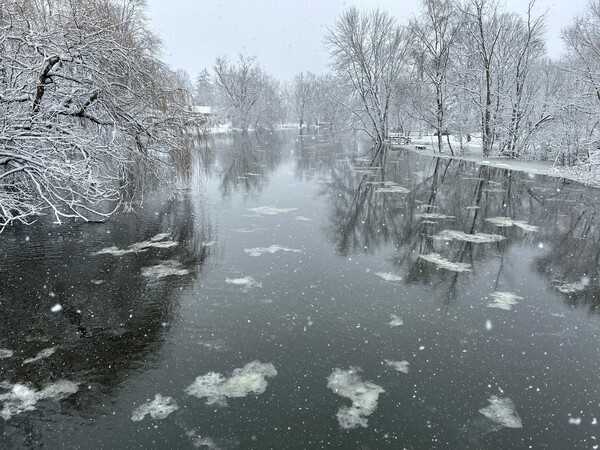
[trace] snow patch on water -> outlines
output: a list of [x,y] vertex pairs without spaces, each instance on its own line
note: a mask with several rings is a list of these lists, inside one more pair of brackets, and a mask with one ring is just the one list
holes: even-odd
[[3,383],[2,388],[11,390],[8,393],[0,394],[0,402],[3,406],[0,415],[4,420],[8,420],[12,417],[27,411],[35,410],[38,401],[51,398],[60,400],[78,391],[78,387],[75,383],[65,380],[60,380],[55,383],[49,384],[40,391],[34,389],[22,384],[15,384]]
[[374,274],[386,281],[401,281],[403,278],[400,276],[396,275],[391,272],[378,272]]
[[12,357],[14,353],[13,350],[7,349],[0,349],[0,359]]
[[434,237],[441,240],[450,241],[454,240],[463,241],[474,243],[490,243],[502,241],[506,238],[502,236],[494,234],[477,233],[473,234],[464,233],[464,232],[456,230],[443,230]]
[[398,316],[394,314],[391,314],[390,317],[391,317],[391,321],[389,322],[389,326],[391,327],[395,327],[400,326],[404,324],[403,319]]
[[245,277],[237,278],[225,278],[226,283],[238,286],[243,286],[244,290],[248,290],[253,287],[260,288],[262,287],[262,283],[255,281],[250,275]]
[[152,266],[142,268],[141,272],[143,276],[153,278],[161,278],[173,275],[181,276],[186,275],[190,272],[183,267],[183,266],[179,261],[173,260],[166,260],[159,264]]
[[467,263],[458,263],[452,262],[444,258],[440,255],[436,253],[432,253],[427,255],[419,255],[419,257],[427,261],[437,265],[439,267],[450,271],[461,272],[471,271],[471,265]]
[[485,220],[499,227],[508,227],[515,226],[527,231],[535,232],[538,231],[539,227],[530,225],[526,222],[516,220],[506,217],[497,217],[493,218],[486,218]]
[[55,352],[58,347],[54,346],[56,347],[48,348],[44,349],[38,352],[35,357],[31,358],[28,358],[23,361],[22,365],[24,365],[39,361],[40,360],[48,357],[55,353]]
[[286,252],[303,253],[303,251],[298,249],[293,249],[285,247],[276,244],[268,247],[260,247],[245,249],[243,250],[250,256],[257,257],[267,253],[272,254],[281,251]]
[[361,370],[360,368],[352,367],[348,370],[344,370],[337,368],[329,375],[327,387],[340,396],[350,399],[352,403],[351,407],[345,406],[340,407],[336,415],[340,427],[347,429],[352,429],[360,426],[366,428],[368,425],[367,417],[371,415],[377,408],[379,394],[386,392],[382,387],[370,382],[364,382],[358,374]]
[[515,406],[513,402],[510,398],[500,398],[494,395],[492,395],[488,400],[490,405],[479,410],[480,413],[489,419],[498,424],[508,428],[522,428],[522,421],[518,414],[517,414]]
[[239,228],[237,229],[233,229],[232,232],[241,233],[254,233],[256,232],[266,230],[263,228],[253,228],[249,229],[245,228]]
[[154,419],[163,419],[179,408],[176,403],[170,396],[163,396],[158,392],[153,400],[142,404],[133,411],[131,419],[133,421],[142,421],[146,415],[150,415]]
[[300,221],[304,221],[309,222],[307,221],[312,221],[312,219],[302,216],[296,216],[295,220]]
[[563,283],[559,285],[556,286],[556,288],[559,292],[567,294],[573,294],[584,290],[587,286],[587,284],[583,281],[578,282],[568,283]]
[[278,208],[270,206],[263,206],[259,207],[253,208],[248,208],[248,211],[254,212],[258,214],[267,215],[275,215],[279,214],[286,213],[297,210],[297,208]]
[[490,296],[494,302],[487,305],[488,307],[502,309],[507,311],[512,309],[512,306],[517,305],[518,301],[524,298],[516,295],[516,294],[508,292],[494,291]]
[[277,371],[272,363],[262,363],[258,361],[253,361],[240,368],[234,369],[229,379],[219,373],[211,372],[197,377],[193,383],[185,389],[186,394],[201,398],[206,398],[206,405],[216,404],[222,406],[227,406],[227,398],[237,398],[244,397],[251,393],[258,395],[264,393],[268,385],[266,378],[271,378],[277,376]]
[[177,242],[169,240],[164,240],[170,237],[170,233],[160,233],[146,241],[135,243],[124,249],[120,249],[115,246],[108,247],[92,253],[92,255],[96,255],[109,254],[115,256],[120,256],[131,253],[138,253],[145,252],[151,248],[170,248],[178,245]]
[[391,367],[395,369],[396,371],[401,372],[407,374],[409,370],[409,362],[405,360],[401,361],[394,361],[386,359],[384,361],[386,365]]
[[451,220],[455,219],[455,216],[453,216],[437,213],[421,213],[415,215],[415,218],[421,219],[436,220],[443,219],[447,219]]

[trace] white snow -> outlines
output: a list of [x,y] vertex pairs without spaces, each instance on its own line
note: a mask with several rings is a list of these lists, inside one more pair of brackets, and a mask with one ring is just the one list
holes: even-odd
[[389,326],[391,327],[395,327],[400,326],[404,324],[403,319],[398,316],[394,314],[391,314],[390,317],[391,317],[391,321],[389,322]]
[[400,276],[396,275],[391,272],[379,272],[375,273],[375,275],[383,279],[383,280],[391,282],[392,281],[401,281],[403,278]]
[[245,290],[255,287],[260,288],[262,287],[262,283],[256,281],[250,276],[247,276],[239,278],[225,278],[226,283],[238,286],[243,286]]
[[161,263],[156,265],[142,268],[141,272],[143,276],[153,278],[161,278],[173,275],[181,276],[190,273],[187,269],[183,268],[183,266],[179,261],[173,260],[166,260]]
[[309,222],[307,221],[312,221],[312,219],[302,216],[296,216],[295,220],[300,221],[304,221]]
[[92,253],[92,255],[97,255],[108,254],[116,256],[120,256],[131,253],[138,253],[145,252],[150,248],[170,248],[178,245],[178,243],[170,240],[164,240],[171,236],[169,233],[160,233],[146,241],[135,243],[124,249],[120,249],[115,246],[108,247]]
[[345,429],[352,429],[360,426],[366,428],[368,425],[367,417],[371,415],[377,408],[379,394],[386,392],[382,387],[370,382],[364,382],[358,374],[361,370],[360,368],[352,367],[348,370],[344,370],[337,368],[329,375],[327,387],[340,396],[350,399],[352,403],[351,407],[345,406],[340,407],[337,413],[337,419],[340,426]]
[[62,311],[63,308],[61,307],[63,306],[58,303],[51,307],[51,312],[56,313]]
[[455,216],[453,216],[437,213],[420,213],[415,215],[415,218],[422,219],[434,220],[447,219],[451,220],[455,219]]
[[48,357],[55,353],[55,352],[58,347],[54,346],[56,347],[47,348],[42,350],[37,353],[35,357],[25,359],[22,364],[24,365],[39,361],[40,360]]
[[7,349],[0,349],[0,359],[12,357],[14,353],[13,350]]
[[248,208],[248,211],[254,212],[258,214],[267,215],[275,215],[289,212],[297,210],[297,208],[278,208],[270,206],[262,206],[260,207],[252,208]]
[[408,373],[409,369],[409,362],[405,360],[401,361],[394,361],[386,359],[384,361],[386,365],[391,367],[395,369],[396,371],[404,373]]
[[506,238],[502,236],[494,234],[477,233],[473,234],[464,233],[464,232],[456,230],[443,230],[434,237],[441,240],[450,241],[454,240],[463,241],[474,243],[490,243],[502,241]]
[[131,419],[133,421],[141,421],[148,414],[154,419],[163,419],[179,408],[176,403],[170,396],[163,396],[158,392],[153,400],[142,404],[133,411]]
[[585,290],[585,289],[587,285],[583,282],[579,281],[581,282],[567,283],[563,283],[559,285],[556,287],[558,291],[562,293],[571,294],[579,292]]
[[245,249],[243,250],[250,256],[257,257],[267,253],[272,254],[281,251],[286,252],[303,253],[303,251],[298,249],[294,249],[285,247],[280,245],[275,244],[268,247],[260,247]]
[[51,398],[60,399],[64,398],[78,391],[78,387],[75,383],[65,380],[58,380],[60,381],[48,385],[39,391],[22,384],[10,384],[6,383],[2,385],[3,388],[11,390],[8,393],[0,394],[0,402],[3,406],[0,415],[4,420],[8,420],[12,417],[26,411],[34,410],[39,400]]
[[487,306],[492,308],[496,308],[504,310],[511,310],[513,306],[517,304],[518,300],[522,300],[523,298],[513,293],[507,292],[496,291],[489,295],[492,297],[493,303],[488,304]]
[[494,395],[492,395],[488,400],[490,405],[479,410],[480,413],[494,422],[508,428],[522,428],[522,421],[517,412],[513,401],[509,398],[500,398]]
[[206,405],[216,404],[222,406],[227,406],[227,398],[237,398],[244,397],[251,393],[258,395],[264,393],[268,385],[266,378],[271,378],[277,376],[277,371],[272,363],[262,363],[258,361],[253,361],[240,368],[234,369],[229,379],[219,373],[211,372],[197,377],[193,383],[185,389],[186,394],[201,398],[206,398]]
[[527,231],[535,232],[538,231],[539,227],[530,225],[526,222],[516,220],[506,217],[496,217],[492,218],[486,218],[485,220],[499,227],[508,227],[515,226]]
[[582,421],[581,417],[571,417],[568,419],[568,423],[572,425],[580,425]]
[[430,253],[432,254],[424,255],[422,254],[418,257],[437,265],[439,267],[450,271],[461,272],[471,271],[471,265],[466,263],[458,263],[452,262],[444,258],[440,255],[436,253]]

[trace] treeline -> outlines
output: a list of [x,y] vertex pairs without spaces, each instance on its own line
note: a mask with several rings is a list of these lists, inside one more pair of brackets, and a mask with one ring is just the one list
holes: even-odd
[[186,122],[192,118],[185,112],[190,99],[181,87],[180,78],[157,58],[161,42],[147,27],[143,0],[0,0],[0,228],[15,222],[30,223],[38,214],[52,214],[57,222],[69,217],[98,220],[109,215],[133,193],[137,178],[160,172],[162,165],[169,162],[172,149],[179,148],[185,133]]
[[[322,75],[301,72],[289,83],[281,85],[267,75],[254,59],[242,57],[235,64],[219,58],[212,74],[206,70],[198,76],[194,87],[197,103],[215,106],[222,117],[229,117],[236,127],[272,126],[275,122],[294,121],[300,125],[336,126],[341,129],[361,130],[378,142],[385,142],[390,132],[430,134],[437,136],[435,150],[461,153],[469,140],[471,148],[480,144],[484,156],[503,155],[511,158],[551,160],[560,164],[593,163],[599,145],[598,128],[600,117],[600,0],[590,0],[586,13],[561,31],[566,53],[559,59],[548,58],[546,44],[546,15],[531,0],[524,16],[508,11],[496,0],[423,0],[421,13],[407,23],[400,23],[390,14],[382,10],[362,11],[355,8],[348,9],[329,29],[325,37],[332,72]],[[270,86],[268,93],[259,86]]]

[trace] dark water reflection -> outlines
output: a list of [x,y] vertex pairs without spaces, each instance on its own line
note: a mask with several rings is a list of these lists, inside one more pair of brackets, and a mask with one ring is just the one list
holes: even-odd
[[[178,181],[146,198],[133,212],[121,215],[104,224],[59,226],[43,223],[6,230],[0,237],[0,348],[15,351],[0,361],[0,401],[5,409],[13,385],[38,390],[64,379],[77,384],[79,391],[62,399],[41,399],[29,409],[0,420],[0,448],[580,448],[594,448],[600,404],[598,334],[600,230],[597,225],[598,191],[563,181],[404,152],[333,143],[329,136],[283,132],[218,137],[194,144],[195,154]],[[185,393],[196,377],[215,371],[226,377],[254,360],[273,365],[277,373],[247,396],[242,376],[224,408]],[[172,398],[179,408],[163,419],[130,420],[135,409],[159,393]],[[327,385],[335,369],[345,370],[361,367],[362,398],[346,383],[337,393]],[[491,396],[511,400],[523,427],[502,427],[501,407],[489,415]],[[353,404],[369,426],[343,430],[335,417],[341,407]],[[435,238],[444,230],[500,235],[495,242],[479,243]],[[141,242],[166,242],[172,245],[116,255],[94,253],[112,246],[122,250]],[[469,272],[448,271],[419,256],[434,253],[453,263],[469,264]],[[145,277],[145,269],[166,261],[177,264],[178,275]],[[515,294],[510,310],[488,307],[495,291]],[[502,217],[518,220],[523,226],[498,227],[487,219]],[[408,373],[398,372],[385,361],[408,361]],[[25,360],[51,347],[55,353],[25,365]]]

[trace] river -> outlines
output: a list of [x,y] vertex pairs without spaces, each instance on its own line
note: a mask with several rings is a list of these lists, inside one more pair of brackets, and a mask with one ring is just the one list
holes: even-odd
[[105,223],[55,225],[42,220],[30,226],[9,227],[0,236],[0,447],[9,449],[256,448],[432,449],[597,448],[600,442],[599,258],[598,191],[562,180],[399,151],[336,143],[329,137],[288,131],[217,137],[199,145],[186,171],[173,182],[144,196],[131,212],[116,215]]

